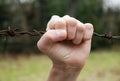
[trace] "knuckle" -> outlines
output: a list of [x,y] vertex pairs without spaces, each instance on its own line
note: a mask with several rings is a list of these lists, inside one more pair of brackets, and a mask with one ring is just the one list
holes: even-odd
[[79,32],[85,32],[85,28],[84,24],[80,23],[78,23],[77,28]]
[[54,29],[56,24],[58,24],[58,22],[59,22],[61,18],[59,16],[55,15],[54,14],[48,23],[47,26],[48,29]]
[[94,30],[93,25],[91,23],[87,23],[85,24],[88,30]]
[[55,24],[55,27],[59,29],[60,29],[66,26],[66,24],[64,20],[60,19],[58,19]]
[[57,18],[61,18],[57,15],[54,15],[50,18],[52,19]]
[[74,27],[75,25],[76,27],[77,21],[75,18],[68,16],[70,15],[66,15],[62,18],[66,23],[66,24]]
[[70,16],[68,15],[66,15],[61,18],[70,18]]
[[77,20],[74,18],[70,18],[66,21],[68,25],[73,26],[73,27],[77,25]]

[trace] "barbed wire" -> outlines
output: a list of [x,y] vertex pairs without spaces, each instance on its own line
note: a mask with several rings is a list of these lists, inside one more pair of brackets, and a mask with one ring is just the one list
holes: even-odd
[[[47,31],[40,31],[33,29],[33,31],[29,32],[31,31],[21,31],[18,29],[11,29],[9,26],[8,29],[4,30],[0,30],[0,36],[10,36],[11,37],[24,35],[27,34],[25,35],[36,36],[41,36]],[[120,36],[119,35],[117,36],[113,36],[111,33],[107,34],[99,34],[95,32],[94,31],[93,35],[99,37],[109,39],[116,39],[120,40]]]

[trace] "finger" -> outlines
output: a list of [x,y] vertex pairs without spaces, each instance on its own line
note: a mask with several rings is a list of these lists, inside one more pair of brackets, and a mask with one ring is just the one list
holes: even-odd
[[67,32],[67,39],[70,40],[74,39],[76,31],[77,20],[74,18],[67,15],[63,17],[64,21],[66,22]]
[[66,23],[62,18],[58,18],[58,19],[55,23],[55,29],[66,30]]
[[42,51],[43,50],[44,51],[48,49],[52,46],[53,43],[64,40],[65,38],[66,40],[67,34],[66,36],[66,31],[64,30],[48,30],[41,38],[38,42],[37,44],[38,48]]
[[55,15],[53,15],[47,25],[46,31],[50,30],[51,29],[55,29],[55,23],[59,21],[59,19],[61,19],[59,16]]
[[80,44],[82,41],[85,30],[85,28],[84,24],[79,21],[78,21],[76,34],[74,39],[73,42],[75,44]]
[[85,24],[85,29],[84,40],[90,40],[92,37],[94,29],[92,24],[88,23]]

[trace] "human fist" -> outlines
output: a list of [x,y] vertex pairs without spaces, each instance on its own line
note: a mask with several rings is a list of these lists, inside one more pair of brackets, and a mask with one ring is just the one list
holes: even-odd
[[89,55],[91,46],[91,40],[93,33],[93,28],[92,24],[88,23],[84,24],[78,20],[74,18],[67,15],[63,17],[60,17],[56,15],[54,15],[48,23],[47,25],[46,32],[41,38],[38,42],[37,44],[38,48],[52,60],[53,64],[53,65],[58,66],[64,66],[77,67],[82,68],[85,63],[86,59]]

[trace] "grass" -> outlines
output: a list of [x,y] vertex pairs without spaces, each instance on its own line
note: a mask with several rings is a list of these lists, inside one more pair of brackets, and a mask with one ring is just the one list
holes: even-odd
[[[19,57],[15,59],[11,58],[6,58],[0,59],[0,81],[45,81],[46,76],[47,77],[49,70],[51,66],[51,63],[49,59],[45,56],[33,56],[27,57],[23,56],[19,56]],[[120,81],[120,52],[113,51],[107,50],[109,51],[100,51],[92,52],[88,60],[77,81]]]
[[91,54],[88,61],[87,62],[87,63],[82,71],[80,76],[79,77],[78,81],[120,81],[120,52],[110,51],[110,50],[108,51],[98,51]]

